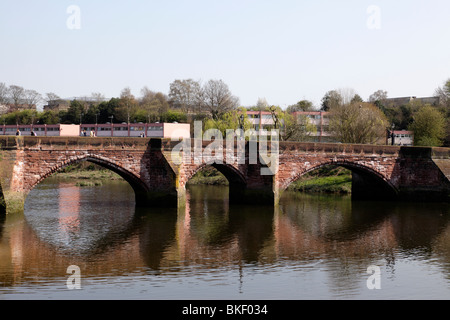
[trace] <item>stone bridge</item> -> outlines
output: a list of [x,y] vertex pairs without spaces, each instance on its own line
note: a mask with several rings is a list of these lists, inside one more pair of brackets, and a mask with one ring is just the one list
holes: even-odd
[[[356,199],[401,199],[446,201],[449,197],[450,185],[450,148],[429,148],[364,145],[279,142],[277,170],[272,174],[261,175],[262,170],[270,167],[258,155],[256,163],[251,161],[249,142],[245,144],[244,160],[234,162],[228,161],[209,163],[205,157],[200,160],[181,156],[175,160],[173,150],[181,143],[169,140],[138,138],[95,138],[73,137],[0,137],[0,171],[1,201],[7,212],[11,212],[23,210],[23,205],[28,193],[43,180],[64,167],[79,161],[89,161],[118,173],[131,185],[135,193],[137,206],[183,206],[187,181],[206,165],[211,165],[225,175],[229,182],[229,198],[231,203],[266,203],[276,205],[281,194],[293,182],[306,173],[325,165],[335,165],[347,168],[353,171],[352,196]],[[212,142],[202,141],[200,145],[201,153],[210,146]],[[231,157],[224,146],[221,150],[224,159]],[[238,153],[236,145],[234,156]]]

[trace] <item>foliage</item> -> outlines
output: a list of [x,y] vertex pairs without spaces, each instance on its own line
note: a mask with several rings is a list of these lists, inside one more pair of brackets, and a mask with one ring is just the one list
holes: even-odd
[[336,107],[342,104],[343,100],[343,99],[339,92],[335,90],[330,90],[332,91],[328,91],[322,99],[321,110],[324,111],[329,111],[335,107]]
[[373,144],[385,136],[386,129],[388,126],[388,122],[384,114],[375,106],[369,103],[351,103],[335,107],[330,112],[330,130],[339,141],[345,143]]
[[426,105],[414,114],[414,121],[408,128],[414,132],[414,139],[415,145],[420,146],[441,146],[446,135],[446,121],[444,115],[438,110],[430,105]]
[[303,111],[312,111],[314,108],[313,103],[310,101],[306,100],[302,100],[293,105],[291,105],[285,110],[290,113],[294,112]]
[[241,128],[245,131],[252,128],[252,124],[249,120],[245,108],[241,108],[238,110],[234,110],[223,114],[220,118],[216,119],[207,119],[204,123],[204,130],[214,129],[218,129],[222,134],[225,138],[227,129],[235,130]]

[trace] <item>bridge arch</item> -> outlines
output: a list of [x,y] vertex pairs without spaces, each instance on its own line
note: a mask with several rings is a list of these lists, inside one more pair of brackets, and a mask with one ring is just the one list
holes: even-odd
[[37,185],[45,179],[60,170],[72,164],[77,163],[83,161],[87,161],[98,165],[102,167],[110,170],[116,173],[129,183],[135,193],[137,199],[139,195],[144,194],[148,192],[148,186],[134,173],[124,168],[113,161],[107,158],[96,155],[90,154],[86,154],[81,156],[73,157],[57,163],[49,170],[41,175],[35,180],[27,186],[27,191],[30,191]]
[[238,169],[232,165],[224,163],[222,164],[211,163],[213,164],[204,163],[195,168],[191,173],[186,176],[186,185],[191,178],[195,176],[195,174],[209,166],[213,167],[226,177],[229,183],[231,189],[231,186],[239,185],[246,186],[246,179],[243,173]]
[[291,184],[299,179],[306,174],[325,166],[338,166],[343,167],[352,171],[352,197],[356,199],[391,199],[397,197],[399,191],[384,175],[370,166],[359,163],[348,161],[327,160],[299,172],[280,184],[280,192],[285,191],[289,186]]

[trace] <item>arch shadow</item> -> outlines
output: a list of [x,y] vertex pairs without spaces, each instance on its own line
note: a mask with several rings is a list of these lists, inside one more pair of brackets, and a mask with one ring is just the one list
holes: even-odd
[[247,182],[246,178],[243,173],[233,166],[225,163],[221,164],[213,163],[209,164],[207,163],[199,166],[187,179],[186,186],[191,178],[195,176],[195,174],[209,166],[213,167],[223,175],[227,180],[229,184],[229,203],[245,203],[245,192],[247,188]]
[[287,182],[283,187],[281,191],[285,191],[289,186],[291,184],[299,179],[304,175],[325,166],[330,166],[343,167],[352,171],[352,200],[393,200],[398,198],[398,189],[384,176],[370,167],[351,162],[335,161],[327,161],[302,172],[296,175]]
[[71,159],[60,163],[44,174],[37,179],[34,184],[30,186],[28,192],[32,190],[37,185],[45,179],[59,171],[72,164],[81,162],[86,161],[96,164],[106,169],[113,171],[126,181],[127,181],[132,188],[135,194],[136,202],[143,195],[148,194],[148,188],[145,184],[141,179],[131,172],[118,165],[111,161],[111,160],[94,155],[88,155],[75,159]]

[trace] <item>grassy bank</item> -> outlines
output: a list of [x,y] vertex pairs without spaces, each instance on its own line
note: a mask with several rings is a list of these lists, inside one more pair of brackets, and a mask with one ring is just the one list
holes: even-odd
[[[351,171],[341,167],[325,166],[321,168],[305,175],[290,185],[288,190],[292,191],[308,193],[322,193],[345,194],[350,194],[351,190],[352,178]],[[55,177],[74,180],[78,186],[97,186],[102,185],[102,181],[109,180],[121,180],[122,178],[117,174],[109,170],[88,162],[81,162],[67,167],[55,174]],[[208,166],[194,175],[187,184],[190,185],[219,185],[224,186],[228,185],[228,180],[219,171],[212,167]]]
[[294,182],[289,186],[288,190],[309,193],[319,193],[342,194],[351,194],[352,178],[351,171],[341,167],[325,166],[321,168],[305,175],[298,180]]
[[[299,192],[310,193],[346,194],[351,194],[352,178],[351,171],[341,167],[325,166],[321,168],[305,175],[298,180],[291,184],[288,190]],[[196,174],[189,182],[189,184],[196,185],[200,184],[207,185],[228,185],[227,179],[218,171],[212,167],[207,167]]]
[[94,164],[86,162],[82,162],[76,164],[70,165],[61,170],[54,174],[54,178],[69,179],[74,180],[77,186],[97,186],[102,185],[102,181],[107,180],[121,180],[122,178],[117,174],[110,170],[106,169]]
[[228,181],[223,174],[222,174],[216,169],[210,166],[209,166],[198,172],[189,180],[188,184],[191,185],[220,185],[225,186],[229,184]]

